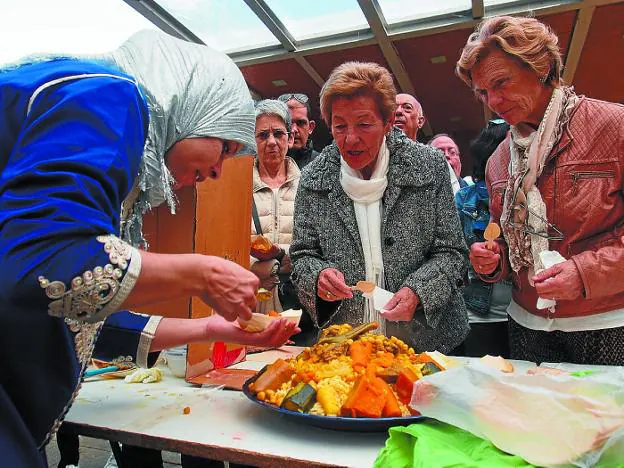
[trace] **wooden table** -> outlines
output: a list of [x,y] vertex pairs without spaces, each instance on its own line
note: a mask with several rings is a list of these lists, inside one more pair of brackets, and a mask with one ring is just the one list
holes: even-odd
[[[76,400],[66,418],[66,422],[82,435],[145,447],[232,462],[271,467],[332,466],[371,467],[387,437],[387,433],[352,433],[318,428],[292,422],[249,401],[241,392],[194,387],[166,372],[164,380],[154,384],[128,384],[120,380],[103,380],[84,383]],[[248,356],[247,362],[238,365],[243,368],[260,369],[266,361],[272,362],[279,353],[275,351]],[[190,407],[190,414],[182,414],[185,407]]]

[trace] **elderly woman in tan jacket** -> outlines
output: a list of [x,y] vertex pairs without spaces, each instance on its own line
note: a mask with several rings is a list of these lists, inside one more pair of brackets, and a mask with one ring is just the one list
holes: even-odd
[[275,100],[263,100],[256,104],[256,130],[255,135],[258,151],[253,170],[253,192],[254,208],[259,226],[252,222],[252,235],[262,234],[277,246],[268,255],[252,257],[251,269],[261,280],[263,287],[273,291],[273,297],[269,300],[260,302],[257,308],[257,312],[266,313],[271,309],[279,311],[298,306],[288,299],[296,295],[289,294],[291,269],[289,251],[292,237],[294,202],[301,172],[294,160],[286,156],[289,147],[292,143],[291,120],[289,110],[285,103]]

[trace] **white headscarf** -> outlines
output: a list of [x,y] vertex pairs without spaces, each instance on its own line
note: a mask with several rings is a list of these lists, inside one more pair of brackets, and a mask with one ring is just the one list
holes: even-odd
[[175,213],[175,199],[172,191],[173,179],[165,165],[165,154],[176,142],[185,138],[202,137],[212,137],[236,141],[245,145],[239,154],[255,153],[255,119],[253,102],[241,72],[228,56],[209,47],[180,40],[158,31],[146,30],[135,34],[110,55],[98,58],[110,60],[124,72],[135,78],[146,95],[149,109],[149,126],[138,181],[138,193],[133,204],[131,217],[126,223],[122,236],[134,245],[141,240],[141,218],[146,211],[166,201]]

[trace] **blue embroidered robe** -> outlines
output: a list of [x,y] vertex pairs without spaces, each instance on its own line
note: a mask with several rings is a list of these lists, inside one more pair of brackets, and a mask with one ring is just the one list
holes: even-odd
[[[100,236],[119,235],[121,204],[131,189],[139,170],[149,118],[146,101],[135,84],[116,69],[104,64],[59,58],[50,62],[33,63],[0,72],[0,356],[0,454],[3,466],[44,466],[40,451],[47,441],[54,424],[66,412],[80,381],[82,372],[99,326],[81,320],[49,315],[50,293],[41,286],[41,277],[71,290],[72,280],[112,262]],[[135,352],[139,334],[147,318],[126,313],[111,315],[111,324],[102,335],[105,345],[99,356],[108,357]],[[63,81],[65,77],[83,74],[99,74],[115,76],[94,76]],[[126,272],[119,268],[121,281]],[[115,334],[126,336],[118,341]],[[84,317],[95,321],[101,317]]]

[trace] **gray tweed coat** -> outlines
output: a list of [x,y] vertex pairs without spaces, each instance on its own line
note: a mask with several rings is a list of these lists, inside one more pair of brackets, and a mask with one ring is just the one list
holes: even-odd
[[[406,286],[417,293],[422,301],[411,322],[386,322],[387,333],[405,341],[418,352],[435,350],[449,352],[463,341],[469,330],[466,308],[459,289],[467,266],[467,251],[452,193],[448,166],[438,151],[410,140],[395,128],[387,137],[390,158],[387,188],[382,200],[383,206],[381,233],[386,289],[395,292]],[[298,289],[300,301],[318,327],[339,323],[361,324],[364,298],[357,292],[353,298],[338,302],[327,302],[317,296],[317,282],[321,270],[332,267],[341,271],[350,286],[365,278],[364,259],[353,204],[340,185],[340,155],[335,141],[304,169],[295,202],[294,232],[290,252],[293,265],[292,278]]]

